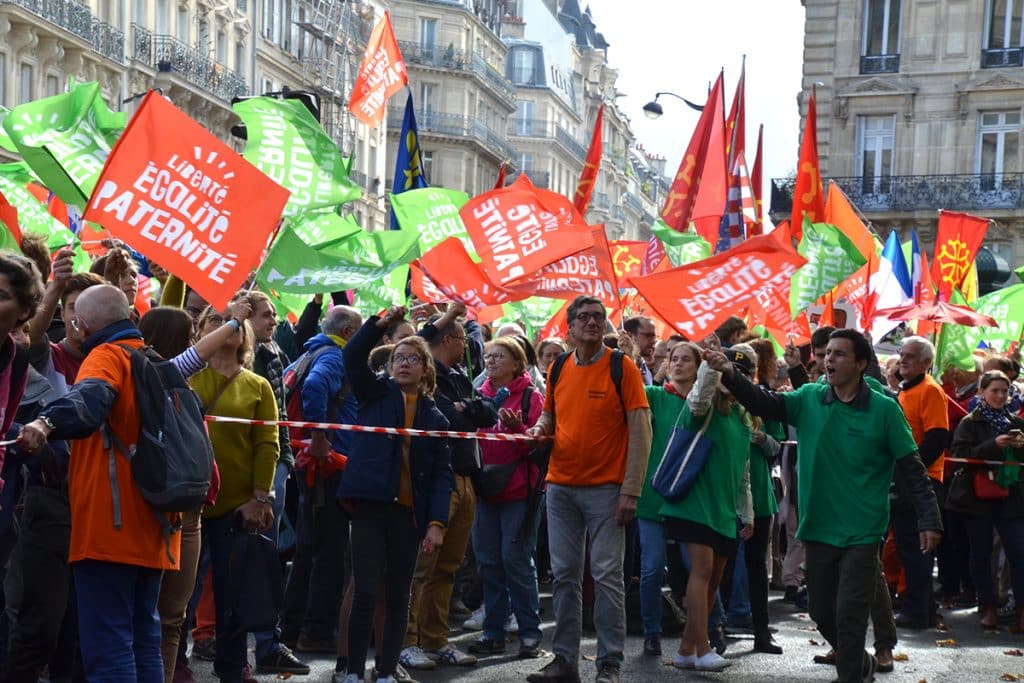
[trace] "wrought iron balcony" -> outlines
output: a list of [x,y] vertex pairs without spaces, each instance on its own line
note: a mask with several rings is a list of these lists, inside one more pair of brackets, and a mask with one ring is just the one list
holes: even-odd
[[367,189],[367,176],[364,172],[357,170],[353,169],[349,175],[350,179],[357,185],[362,188]]
[[[857,208],[866,213],[879,212],[896,212],[945,209],[955,210],[1024,209],[1024,173],[1000,174],[970,174],[891,176],[875,178],[851,177],[832,178]],[[786,178],[772,179],[771,214],[784,216],[792,213],[792,196],[795,180]]]
[[[417,113],[417,125],[420,133],[431,133],[455,137],[472,138],[489,151],[500,161],[515,159],[519,155],[507,142],[504,137],[474,117],[429,111]],[[393,107],[388,109],[388,127],[397,131],[401,130],[404,113],[402,108]]]
[[410,41],[399,41],[399,45],[404,61],[408,64],[414,64],[462,72],[474,75],[499,98],[511,106],[515,101],[515,91],[511,82],[499,71],[478,54],[455,48],[453,44],[446,46],[426,46]]
[[631,209],[639,213],[643,213],[644,210],[643,205],[638,197],[631,193],[627,193],[624,197],[625,205]]
[[209,58],[196,49],[171,36],[152,33],[140,25],[132,23],[132,58],[146,64],[159,71],[179,75],[184,79],[205,90],[222,100],[229,101],[232,97],[247,95],[248,88],[243,77],[227,67]]
[[876,55],[862,55],[860,59],[860,74],[898,73],[901,55],[897,54]]
[[610,205],[608,193],[600,192],[593,192],[590,203],[590,208],[607,211]]
[[981,56],[981,68],[994,68],[1019,67],[1024,66],[1024,48],[1020,47],[1013,47],[1001,49],[983,49]]
[[124,33],[119,29],[100,20],[92,14],[88,6],[72,0],[0,0],[0,5],[15,5],[80,38],[100,54],[119,63],[124,63]]
[[585,147],[579,142],[567,131],[552,121],[538,119],[512,118],[508,127],[508,135],[514,137],[553,139],[560,143],[579,160],[585,159],[587,151]]

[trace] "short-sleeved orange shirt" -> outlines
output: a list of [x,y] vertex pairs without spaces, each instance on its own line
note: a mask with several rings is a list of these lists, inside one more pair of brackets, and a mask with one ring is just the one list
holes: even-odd
[[[171,534],[169,551],[174,560],[170,561],[163,531],[154,511],[142,497],[132,478],[128,459],[119,452],[115,454],[116,476],[120,499],[122,523],[120,530],[114,526],[113,497],[109,469],[109,451],[104,447],[101,429],[87,437],[71,441],[71,452],[69,470],[69,493],[72,523],[69,562],[89,559],[161,569],[178,569],[180,534]],[[104,344],[93,350],[85,359],[77,375],[78,382],[93,378],[108,383],[117,394],[107,421],[115,434],[128,448],[137,442],[140,427],[131,375],[130,358],[124,350],[113,344]],[[133,339],[117,342],[127,346],[142,347],[143,341]]]
[[[925,375],[924,380],[909,389],[902,391],[898,394],[898,399],[912,432],[915,442],[920,446],[926,433],[933,429],[949,429],[949,418],[946,394],[941,385],[931,375]],[[944,457],[940,456],[928,469],[930,477],[941,482],[943,478]]]
[[641,375],[633,361],[627,357],[623,359],[622,398],[621,403],[612,378],[610,366],[611,353],[607,349],[594,364],[577,366],[574,352],[566,361],[562,368],[553,393],[549,391],[546,397],[544,411],[552,413],[552,400],[558,407],[555,412],[555,438],[547,478],[547,482],[568,486],[593,486],[605,484],[622,484],[625,474],[628,433],[623,407],[628,411],[649,407]]

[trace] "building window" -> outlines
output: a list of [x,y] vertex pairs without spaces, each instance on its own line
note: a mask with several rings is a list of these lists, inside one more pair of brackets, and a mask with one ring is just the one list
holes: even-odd
[[225,31],[222,30],[217,32],[216,45],[216,60],[221,64],[226,64],[228,56],[227,51],[227,43],[228,45],[227,35]]
[[49,97],[57,95],[61,93],[60,80],[56,75],[46,75],[46,96]]
[[437,83],[421,82],[420,87],[420,94],[419,105],[424,125],[428,128],[433,125],[433,121],[437,108]]
[[425,181],[429,184],[434,184],[432,180],[433,175],[432,171],[433,161],[433,151],[425,151],[421,149],[420,154],[421,168],[421,172]]
[[981,62],[982,68],[1019,67],[1024,65],[1024,11],[1024,0],[987,0],[986,5],[985,31]]
[[537,74],[538,61],[536,51],[530,48],[520,48],[514,50],[512,54],[512,76],[511,80],[517,85],[539,85],[540,83]]
[[889,73],[899,72],[899,64],[900,12],[901,6],[900,0],[865,0],[864,5],[865,10],[864,17],[860,74]]
[[1021,115],[1019,110],[1006,112],[985,112],[981,114],[978,139],[977,166],[982,190],[1000,190],[1004,181],[1004,174],[1014,174],[1020,171],[1020,147]]
[[517,109],[515,117],[515,135],[528,136],[533,134],[534,130],[534,102],[529,100],[517,100]]
[[190,31],[189,12],[187,7],[183,7],[179,4],[177,9],[176,18],[176,37],[183,42],[190,43]]
[[157,0],[155,8],[155,33],[159,35],[167,35],[169,32],[169,7],[168,0]]
[[34,67],[32,65],[22,63],[20,70],[20,96],[19,103],[25,103],[31,101],[33,97]]
[[861,180],[861,192],[867,194],[889,193],[893,166],[895,123],[895,116],[886,116],[859,116],[857,120],[857,149],[856,153],[857,163],[856,174]]
[[431,59],[434,55],[437,44],[437,20],[433,18],[421,18],[420,22],[419,43],[421,54],[425,59]]
[[132,21],[144,26],[148,26],[148,14],[147,9],[148,9],[146,0],[135,0],[133,7],[133,12]]
[[6,91],[6,77],[7,73],[6,68],[6,56],[4,53],[0,53],[0,102],[7,102]]
[[262,0],[262,12],[261,35],[266,39],[273,40],[275,24],[276,24],[275,10],[276,0]]
[[239,73],[244,73],[246,65],[245,52],[245,42],[237,42],[235,48],[235,55],[234,70]]

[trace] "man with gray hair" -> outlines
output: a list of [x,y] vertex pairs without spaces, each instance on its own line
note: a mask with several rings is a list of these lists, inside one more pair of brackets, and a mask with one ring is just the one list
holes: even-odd
[[[340,430],[293,430],[291,436],[295,459],[295,479],[299,493],[296,552],[287,586],[282,622],[290,630],[296,625],[306,650],[333,651],[333,634],[344,589],[344,556],[348,538],[348,521],[344,512],[336,503],[335,496],[342,474],[337,455],[349,455],[352,433]],[[289,418],[312,422],[352,424],[356,422],[357,402],[348,390],[341,350],[362,324],[362,317],[356,309],[346,306],[333,306],[321,322],[321,332],[304,343],[305,353],[285,370],[286,402],[298,390],[301,398],[301,417],[289,414]],[[273,672],[271,661],[264,671]]]
[[[904,337],[899,356],[900,389],[898,399],[918,447],[921,459],[927,469],[938,500],[943,500],[942,484],[944,461],[943,453],[948,446],[950,437],[947,397],[940,383],[928,373],[934,363],[935,351],[934,345],[922,336]],[[891,519],[898,552],[906,574],[906,591],[902,597],[900,613],[895,617],[896,626],[909,629],[921,629],[936,625],[936,607],[933,592],[934,553],[921,553],[918,535],[918,519],[908,495],[907,485],[897,469],[895,480],[895,497],[892,502]]]

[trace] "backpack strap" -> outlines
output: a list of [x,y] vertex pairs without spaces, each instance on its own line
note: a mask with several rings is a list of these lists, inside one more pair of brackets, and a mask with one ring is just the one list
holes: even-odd
[[529,385],[524,388],[521,399],[521,405],[522,421],[524,424],[527,422],[528,414],[534,389],[532,385]]
[[[610,360],[610,374],[623,410],[624,421],[626,413],[622,391],[624,359],[625,354],[620,350],[612,348]],[[549,372],[547,387],[552,399],[552,418],[554,422],[555,414],[554,388],[563,367],[573,351],[567,351],[557,357],[552,363]]]
[[610,360],[610,373],[623,411],[624,419],[626,413],[622,391],[624,352],[613,348]]
[[551,413],[552,417],[552,422],[554,425],[555,415],[555,387],[564,366],[573,351],[566,351],[559,355],[552,363],[549,370],[547,386],[547,390],[551,397],[552,407]]

